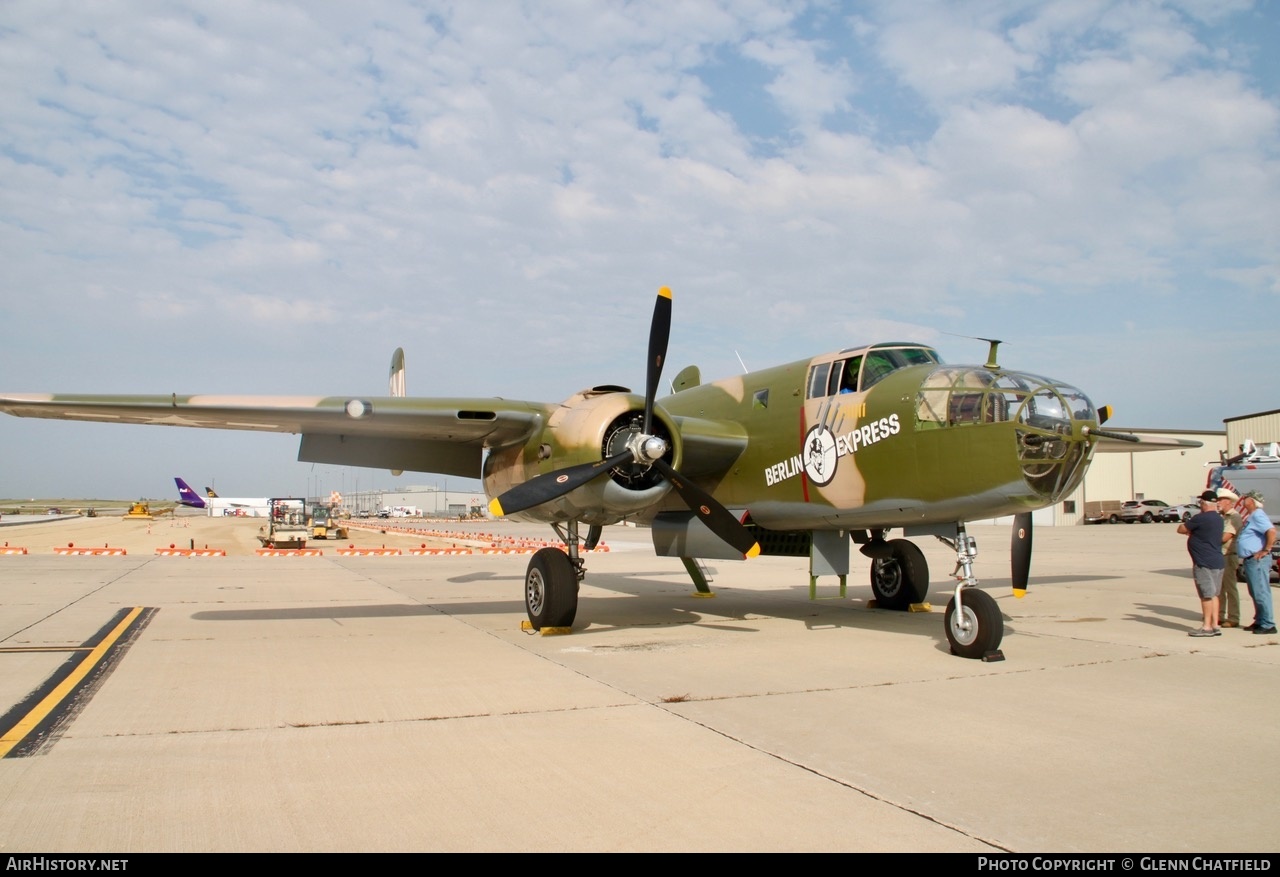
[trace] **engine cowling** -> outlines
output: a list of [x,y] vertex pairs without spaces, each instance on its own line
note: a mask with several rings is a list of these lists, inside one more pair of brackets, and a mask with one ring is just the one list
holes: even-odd
[[[642,434],[645,400],[622,387],[602,386],[575,394],[551,411],[544,427],[523,445],[491,451],[485,461],[483,478],[489,496],[497,496],[534,477],[575,465],[600,462],[626,448],[627,442]],[[651,467],[629,462],[615,467],[607,474],[556,499],[511,515],[522,519],[549,522],[575,520],[588,524],[609,525],[659,502],[672,487]],[[665,412],[655,408],[650,434],[668,443],[663,459],[678,470],[681,452],[678,432]]]

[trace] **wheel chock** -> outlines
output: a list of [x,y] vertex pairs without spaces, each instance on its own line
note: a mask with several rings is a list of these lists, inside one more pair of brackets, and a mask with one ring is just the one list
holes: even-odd
[[710,591],[702,592],[704,591],[696,591],[691,594],[692,597],[699,598],[714,598],[717,593]]
[[569,634],[573,631],[571,627],[559,627],[545,626],[539,630],[534,628],[532,623],[526,619],[521,621],[520,628],[522,631],[539,633],[544,636],[563,635]]
[[927,602],[910,604],[908,608],[908,612],[931,612],[932,610],[931,604]]
[[992,650],[983,654],[981,658],[982,662],[997,662],[1006,660],[1001,650]]

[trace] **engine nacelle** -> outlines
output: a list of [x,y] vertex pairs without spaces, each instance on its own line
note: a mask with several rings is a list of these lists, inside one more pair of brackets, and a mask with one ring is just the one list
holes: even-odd
[[[576,393],[551,412],[543,429],[525,444],[491,451],[484,462],[484,487],[489,496],[497,496],[531,478],[574,465],[596,463],[625,450],[628,442],[643,431],[644,399],[623,387],[603,386]],[[512,515],[516,518],[548,522],[575,520],[591,525],[613,523],[658,503],[671,488],[651,467],[626,462],[564,496]],[[668,415],[655,407],[651,433],[669,444],[663,459],[678,470],[681,453],[679,435]]]

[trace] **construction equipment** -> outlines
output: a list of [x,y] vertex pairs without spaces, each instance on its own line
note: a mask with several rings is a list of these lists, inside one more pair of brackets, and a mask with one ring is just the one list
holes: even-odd
[[268,525],[260,530],[258,537],[264,548],[305,548],[307,539],[309,535],[305,503],[302,498],[269,498],[268,503]]
[[124,515],[124,519],[129,520],[142,520],[151,521],[153,518],[148,503],[140,500],[132,503],[128,512]]
[[348,528],[340,519],[336,508],[316,502],[312,507],[308,527],[311,538],[325,540],[330,538],[339,539],[348,539]]

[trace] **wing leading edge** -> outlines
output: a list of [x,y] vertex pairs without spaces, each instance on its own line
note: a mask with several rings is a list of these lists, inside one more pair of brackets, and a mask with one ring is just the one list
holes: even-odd
[[1114,433],[1104,434],[1100,431],[1094,431],[1098,436],[1096,443],[1096,453],[1126,453],[1199,448],[1204,446],[1202,442],[1194,440],[1160,436],[1140,436],[1132,435],[1128,437]]
[[547,405],[502,399],[445,399],[386,397],[346,397],[201,395],[131,396],[52,394],[15,394],[0,396],[0,412],[22,417],[291,433],[302,435],[299,461],[429,472],[480,478],[483,450],[524,442],[547,416]]

